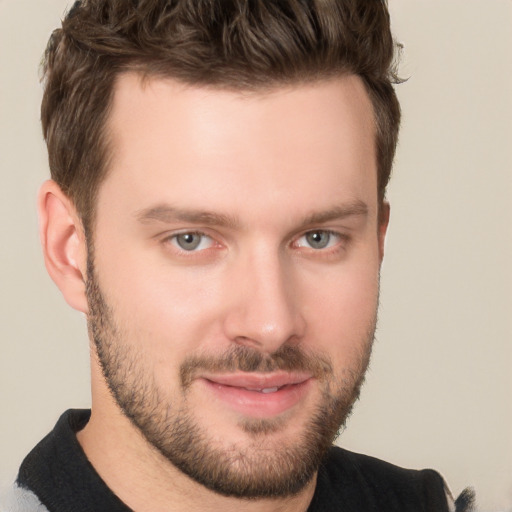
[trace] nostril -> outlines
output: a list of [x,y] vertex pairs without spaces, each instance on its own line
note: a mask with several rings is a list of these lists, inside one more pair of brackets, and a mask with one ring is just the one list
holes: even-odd
[[246,336],[237,336],[233,341],[237,344],[242,346],[251,347],[257,348],[261,346],[261,343],[256,340]]

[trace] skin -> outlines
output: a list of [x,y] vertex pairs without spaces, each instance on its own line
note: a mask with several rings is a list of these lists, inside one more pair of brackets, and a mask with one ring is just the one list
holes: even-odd
[[[143,83],[136,74],[127,74],[119,78],[109,124],[113,152],[110,170],[99,190],[94,238],[95,274],[128,350],[140,355],[140,366],[151,371],[154,384],[174,408],[186,407],[197,425],[208,433],[210,441],[219,451],[235,445],[252,450],[256,438],[240,425],[257,419],[278,420],[279,428],[257,438],[258,446],[270,453],[297,442],[322,395],[322,379],[311,378],[299,402],[274,414],[264,408],[253,413],[237,408],[206,386],[203,378],[193,380],[185,398],[179,390],[179,365],[192,354],[216,358],[236,346],[248,347],[267,356],[286,346],[300,347],[304,352],[328,358],[333,368],[332,382],[354,385],[367,367],[378,300],[379,273],[389,213],[388,205],[378,205],[372,105],[359,78],[351,76],[257,93],[243,93],[186,86],[168,80],[152,79]],[[157,451],[124,415],[110,393],[92,342],[92,417],[77,437],[90,461],[110,488],[134,510],[306,511],[315,490],[315,477],[297,494],[288,498],[249,500],[223,496],[207,489],[182,473]],[[87,246],[81,223],[71,202],[51,180],[41,188],[39,203],[42,241],[47,269],[71,306],[89,315],[85,286],[87,278]],[[182,250],[175,235],[185,233],[202,233],[200,246],[191,252]],[[316,248],[310,244],[312,231],[330,238],[326,247]]]

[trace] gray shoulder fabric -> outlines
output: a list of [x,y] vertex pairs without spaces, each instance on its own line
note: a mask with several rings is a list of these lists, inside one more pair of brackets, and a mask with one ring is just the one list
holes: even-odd
[[48,512],[48,509],[42,505],[38,499],[31,491],[21,488],[14,484],[12,487],[2,490],[0,497],[0,512]]

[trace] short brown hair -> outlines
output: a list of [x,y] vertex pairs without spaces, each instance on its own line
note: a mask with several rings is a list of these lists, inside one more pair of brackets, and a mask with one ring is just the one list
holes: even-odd
[[108,139],[105,129],[117,76],[128,71],[137,71],[146,76],[169,77],[190,84],[238,90],[259,89],[320,80],[352,72],[362,78],[374,107],[379,200],[383,199],[390,174],[398,136],[400,109],[392,84],[398,82],[394,69],[395,44],[392,38],[386,0],[82,0],[75,2],[58,29],[53,32],[47,47],[43,64],[44,94],[41,112],[44,137],[48,146],[51,175],[74,203],[86,228],[93,221],[96,192],[108,169]]

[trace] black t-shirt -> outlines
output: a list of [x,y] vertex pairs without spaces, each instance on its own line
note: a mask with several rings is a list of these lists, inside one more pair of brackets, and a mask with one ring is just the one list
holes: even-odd
[[[308,512],[328,512],[332,511],[355,512],[389,511],[398,512],[449,512],[442,476],[432,470],[415,471],[403,469],[371,457],[350,452],[333,446],[319,470],[316,490]],[[86,425],[90,416],[90,410],[70,410],[62,415],[54,429],[27,456],[21,466],[18,477],[18,485],[33,492],[50,512],[131,512],[129,508],[109,489],[91,465],[77,441],[76,433]]]

